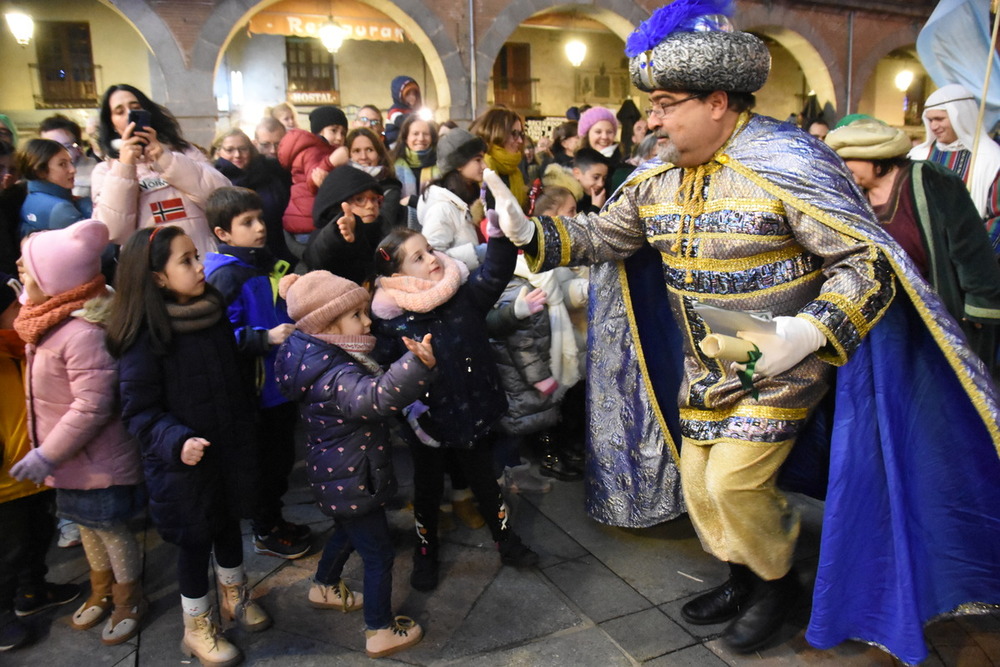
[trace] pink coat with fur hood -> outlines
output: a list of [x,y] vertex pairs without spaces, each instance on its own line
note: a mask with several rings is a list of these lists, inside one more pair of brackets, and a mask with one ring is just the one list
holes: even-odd
[[[48,487],[70,489],[96,489],[119,485],[135,485],[142,479],[138,444],[125,429],[121,421],[118,394],[118,363],[107,351],[104,341],[105,331],[101,326],[74,315],[50,330],[38,344],[26,346],[27,360],[26,390],[30,436],[42,454],[57,466],[54,473],[45,480]],[[92,308],[97,299],[86,304]]]

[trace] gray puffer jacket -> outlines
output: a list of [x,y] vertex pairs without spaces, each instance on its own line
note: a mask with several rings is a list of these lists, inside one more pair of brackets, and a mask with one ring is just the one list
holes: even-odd
[[554,426],[559,420],[558,404],[552,397],[537,390],[533,385],[552,376],[550,361],[551,338],[549,318],[545,309],[519,321],[513,314],[513,303],[523,287],[532,288],[528,280],[515,276],[510,282],[487,320],[494,355],[508,402],[508,409],[498,424],[501,431],[514,435],[528,435]]

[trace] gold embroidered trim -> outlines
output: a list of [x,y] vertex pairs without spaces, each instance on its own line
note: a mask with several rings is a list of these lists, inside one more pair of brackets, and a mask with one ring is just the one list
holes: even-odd
[[808,320],[821,331],[826,338],[828,343],[836,351],[833,353],[829,352],[827,346],[821,347],[815,354],[822,360],[834,366],[843,366],[848,360],[848,356],[845,348],[829,327],[811,314],[805,313],[800,313],[795,316],[803,317]]
[[672,438],[653,388],[649,375],[644,353],[638,333],[626,272],[623,262],[616,262],[619,280],[623,295],[625,311],[628,319],[630,331],[635,349],[638,357],[639,368],[649,401],[666,443],[677,466],[680,462],[680,456],[676,444]]
[[[724,294],[710,293],[711,299],[729,300],[750,298],[765,294],[771,294],[795,287],[800,285],[806,281],[823,277],[822,270],[816,270],[799,277],[789,282],[766,288],[742,293]],[[697,299],[705,298],[705,294],[701,292],[680,289],[667,284],[667,289],[673,293]]]
[[[727,240],[739,240],[743,241],[776,243],[790,240],[794,238],[791,234],[764,236],[757,234],[747,233],[717,232],[699,231],[694,234],[694,238],[699,239],[703,239],[716,240],[720,239]],[[657,241],[670,242],[676,233],[672,232],[666,233],[648,236],[647,239],[650,243]]]
[[553,219],[559,236],[560,246],[560,261],[559,266],[564,266],[568,265],[571,259],[571,239],[567,228],[561,218],[557,217]]
[[634,186],[655,176],[675,168],[673,164],[668,164],[670,163],[651,168],[644,172],[624,182],[621,188]]
[[704,271],[727,272],[745,271],[754,268],[795,258],[805,254],[804,250],[796,244],[785,248],[751,256],[731,259],[719,259],[704,257],[676,256],[661,252],[661,256],[667,265],[672,268]]
[[536,273],[540,271],[545,262],[545,234],[540,220],[537,216],[530,219],[535,226],[536,231],[535,235],[537,255],[531,255],[526,252],[524,254],[530,270]]
[[808,415],[808,408],[786,408],[770,406],[740,404],[726,409],[716,409],[710,410],[694,408],[680,408],[679,413],[680,419],[690,421],[713,422],[723,421],[731,417],[743,417],[759,419],[769,419],[787,421],[798,421],[806,419]]
[[704,446],[722,443],[739,443],[746,446],[767,447],[776,447],[792,445],[795,443],[795,438],[773,442],[767,442],[747,440],[727,437],[713,438],[706,440],[698,440],[685,435],[684,439],[696,446]]
[[865,319],[861,312],[854,303],[842,294],[823,292],[816,297],[816,301],[825,301],[831,303],[839,309],[844,312],[862,338],[867,335],[870,330],[872,325]]
[[[906,276],[903,269],[892,255],[887,253],[886,257],[893,268],[896,277],[902,285],[908,296],[948,361],[981,418],[994,443],[995,449],[1000,457],[1000,424],[987,408],[986,403],[955,350],[948,344],[943,330],[922,299],[916,288]],[[865,240],[861,234],[833,216],[802,200],[760,176],[736,160],[730,159],[726,165],[794,208],[820,221],[848,237],[860,240]]]
[[[704,213],[714,213],[726,211],[757,213],[767,213],[781,216],[785,216],[785,208],[781,201],[776,199],[752,199],[730,198],[719,198],[704,202]],[[660,203],[639,206],[639,217],[652,217],[666,215],[679,215],[684,213],[683,207],[675,203]]]

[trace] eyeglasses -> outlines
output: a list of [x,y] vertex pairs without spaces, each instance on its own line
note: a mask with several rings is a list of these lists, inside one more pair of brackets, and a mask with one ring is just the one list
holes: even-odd
[[349,205],[359,207],[369,206],[369,205],[378,207],[382,204],[384,197],[380,195],[357,195],[348,199],[347,201]]
[[217,150],[221,153],[231,154],[235,153],[248,154],[251,152],[250,146],[228,147],[222,146]]
[[647,116],[659,118],[662,118],[672,112],[674,108],[683,103],[695,99],[702,99],[707,95],[704,93],[695,93],[679,100],[667,103],[659,102],[654,104],[646,109]]
[[361,123],[370,127],[378,127],[381,123],[381,119],[375,118],[359,117],[355,118],[357,122]]
[[523,140],[527,136],[523,130],[512,130],[510,133],[511,137],[518,140]]

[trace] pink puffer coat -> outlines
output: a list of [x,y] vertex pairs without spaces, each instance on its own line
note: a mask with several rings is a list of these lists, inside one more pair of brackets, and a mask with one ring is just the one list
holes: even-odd
[[55,473],[46,479],[46,486],[69,489],[97,489],[117,485],[136,485],[142,478],[138,444],[125,429],[121,421],[118,394],[118,364],[104,346],[104,328],[77,317],[70,317],[47,333],[38,344],[26,346],[28,370],[26,380],[29,432],[35,445],[45,457],[57,465]]

